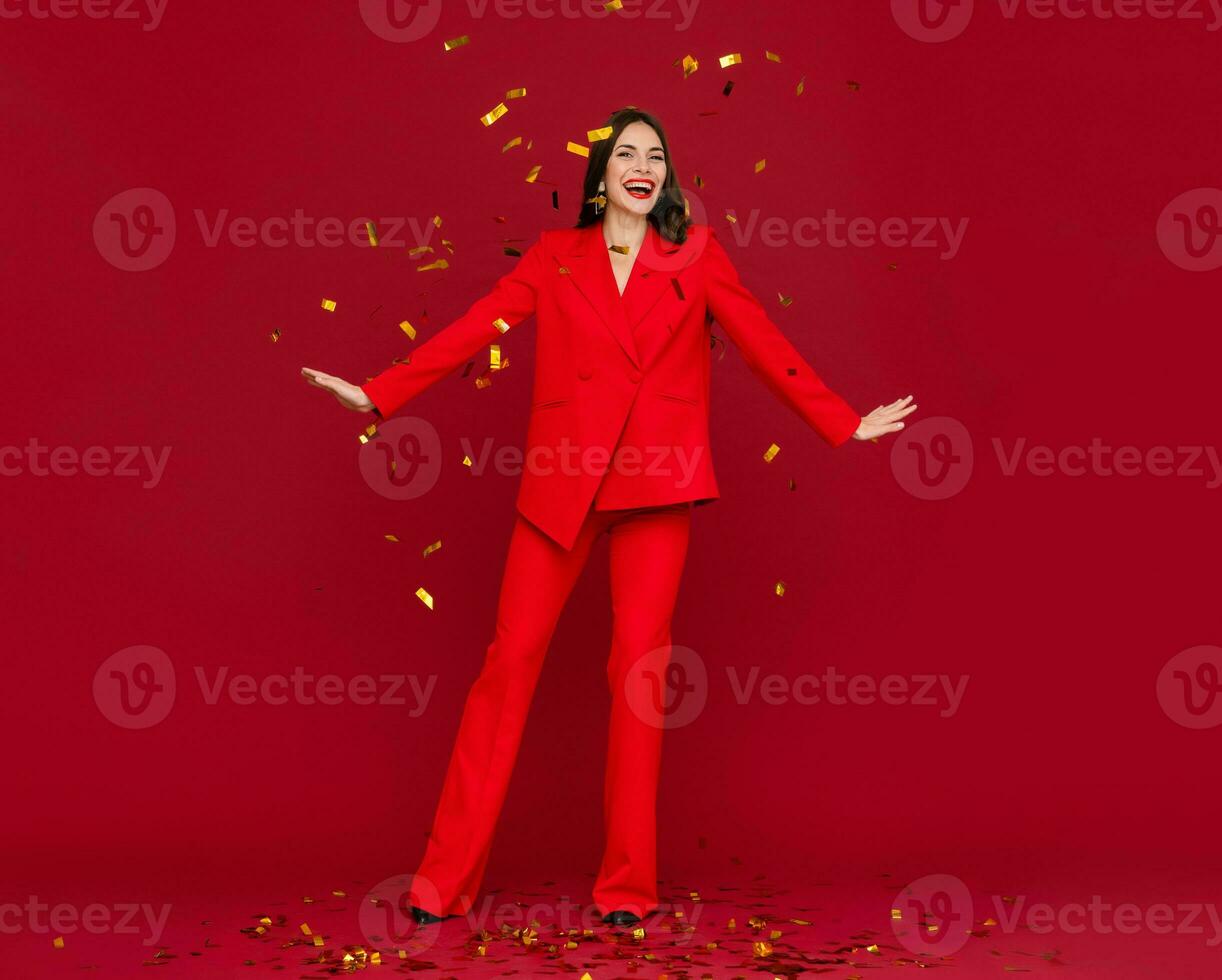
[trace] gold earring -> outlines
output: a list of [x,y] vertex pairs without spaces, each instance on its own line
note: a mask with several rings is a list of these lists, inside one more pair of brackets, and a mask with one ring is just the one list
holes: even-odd
[[602,213],[607,201],[605,194],[606,189],[605,182],[600,181],[598,191],[598,195],[592,198],[588,199],[586,203],[592,203],[594,206],[594,213],[597,215]]

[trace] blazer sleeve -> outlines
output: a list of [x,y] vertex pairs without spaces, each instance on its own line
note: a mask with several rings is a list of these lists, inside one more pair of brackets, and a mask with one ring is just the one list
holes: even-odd
[[760,303],[743,284],[713,229],[709,227],[705,256],[707,303],[714,318],[723,326],[751,369],[777,397],[799,415],[830,445],[839,446],[849,439],[860,425],[861,417],[838,395],[828,388],[768,316]]
[[543,236],[521,256],[514,268],[499,279],[491,291],[471,305],[467,312],[414,349],[406,362],[394,365],[360,386],[373,403],[378,414],[385,418],[394,413],[408,401],[473,357],[480,349],[498,341],[505,332],[502,327],[512,328],[534,313],[544,267]]

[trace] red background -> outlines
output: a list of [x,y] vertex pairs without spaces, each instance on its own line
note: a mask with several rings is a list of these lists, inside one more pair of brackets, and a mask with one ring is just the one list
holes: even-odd
[[[977,466],[964,491],[943,502],[916,499],[895,481],[887,442],[830,449],[765,391],[732,347],[713,367],[713,449],[723,500],[698,510],[673,636],[705,658],[712,681],[704,714],[667,736],[659,817],[662,874],[698,873],[734,854],[749,868],[818,877],[832,864],[884,872],[901,862],[992,886],[1072,866],[1084,898],[1127,869],[1217,869],[1218,733],[1177,726],[1154,698],[1155,677],[1172,654],[1219,638],[1217,494],[1203,478],[1003,475],[992,444],[1206,446],[1217,438],[1217,275],[1181,270],[1159,251],[1154,222],[1177,194],[1218,183],[1218,37],[1196,21],[1007,18],[981,3],[966,34],[945,44],[920,44],[897,28],[887,4],[702,2],[688,31],[667,20],[475,16],[453,3],[429,39],[396,45],[374,36],[351,3],[171,4],[154,32],[129,22],[22,18],[4,22],[6,445],[173,447],[162,483],[148,490],[132,479],[19,475],[2,479],[8,673],[2,725],[11,756],[0,833],[17,892],[122,869],[178,867],[195,886],[308,865],[384,877],[419,860],[464,697],[490,638],[517,477],[467,472],[458,439],[520,445],[529,402],[530,327],[504,340],[512,365],[487,391],[452,376],[404,409],[436,425],[447,454],[437,488],[410,503],[383,499],[361,480],[356,434],[364,423],[298,377],[303,364],[361,381],[410,349],[395,324],[406,317],[431,336],[512,266],[501,244],[574,222],[584,161],[564,150],[619,105],[642,105],[664,120],[684,187],[703,176],[700,197],[745,281],[826,381],[861,411],[913,392],[923,417],[953,416],[972,432]],[[567,607],[548,657],[498,833],[490,877],[594,870],[600,852],[610,616],[604,541]],[[194,213],[216,216],[442,219],[455,247],[447,274],[417,273],[403,249],[206,246]],[[418,719],[397,707],[205,704],[193,672],[223,665],[234,673],[437,674],[434,697]],[[970,675],[965,702],[952,718],[923,707],[736,704],[724,671],[755,667],[793,679],[805,673]],[[970,218],[961,252],[941,261],[937,249],[738,246],[723,213],[763,215]],[[177,668],[178,698],[167,720],[143,732],[116,727],[93,704],[92,676],[106,656],[137,643],[164,649]],[[140,274],[113,268],[94,245],[93,217],[111,196],[153,186],[173,202],[178,238],[166,263]],[[488,129],[478,119],[518,85],[530,93]],[[691,52],[702,65],[688,80],[671,63]],[[472,44],[446,54],[440,41],[463,33]],[[722,72],[716,57],[734,50],[745,63]],[[422,584],[437,598],[431,613],[412,594]],[[535,146],[500,152],[518,134]]]

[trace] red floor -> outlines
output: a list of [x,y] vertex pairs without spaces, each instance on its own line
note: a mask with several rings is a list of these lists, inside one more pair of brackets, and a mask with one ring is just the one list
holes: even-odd
[[[1026,973],[1071,978],[1222,978],[1222,927],[1216,906],[1218,876],[1212,873],[1130,868],[1070,872],[1030,880],[1021,872],[960,867],[958,880],[942,874],[931,889],[919,884],[929,868],[869,868],[825,874],[816,880],[790,880],[721,860],[701,873],[663,883],[663,895],[674,911],[646,921],[644,937],[601,925],[588,906],[592,875],[554,882],[494,881],[470,917],[419,930],[366,898],[379,883],[371,876],[318,876],[319,855],[302,854],[299,871],[274,881],[221,868],[203,856],[192,866],[162,867],[158,873],[111,872],[104,881],[85,873],[55,885],[46,873],[10,882],[5,895],[36,895],[40,903],[96,916],[94,928],[48,929],[48,912],[4,907],[2,977],[143,977],[146,967],[164,969],[168,975],[210,977],[282,975],[318,978],[362,970],[470,977],[570,975],[575,978],[704,978],[815,975],[844,978],[938,968],[964,978]],[[913,909],[934,909],[922,928],[912,925]],[[382,963],[367,960],[378,949]]]

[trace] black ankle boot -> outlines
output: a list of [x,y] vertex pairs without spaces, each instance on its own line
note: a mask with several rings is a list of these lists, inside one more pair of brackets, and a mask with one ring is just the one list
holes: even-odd
[[634,925],[640,921],[640,917],[626,910],[615,910],[604,916],[602,921],[607,924],[622,926],[629,926]]
[[413,917],[418,924],[430,924],[443,921],[445,919],[453,916],[437,916],[421,908],[415,906],[411,906],[411,912]]

